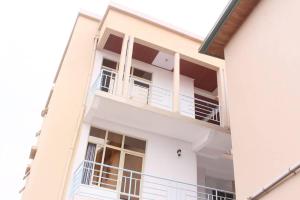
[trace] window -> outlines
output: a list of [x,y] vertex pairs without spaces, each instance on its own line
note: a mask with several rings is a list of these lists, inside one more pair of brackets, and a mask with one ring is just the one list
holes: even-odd
[[114,92],[115,85],[116,81],[116,77],[117,73],[116,74],[117,66],[117,62],[107,59],[104,58],[102,63],[101,72],[100,89],[102,91],[112,93]]
[[[141,177],[140,172],[142,172],[144,155],[146,146],[146,141],[134,138],[110,131],[91,127],[88,146],[86,152],[82,183],[85,184],[97,186],[109,189],[115,190],[119,189],[121,199],[128,199],[129,194],[132,195],[131,199],[139,200]],[[125,170],[135,171],[132,174]],[[133,179],[128,178],[131,175]],[[132,188],[128,187],[132,184]]]
[[148,72],[135,68],[131,68],[131,72],[130,91],[130,99],[140,103],[147,104],[149,103],[149,96],[151,88],[151,86],[152,74]]
[[102,62],[102,66],[116,70],[117,68],[117,62],[104,58]]
[[147,72],[143,70],[131,67],[133,68],[131,68],[132,74],[133,76],[137,77],[150,81],[152,80],[152,73]]
[[235,198],[233,194],[234,193],[228,193],[221,191],[217,191],[216,193],[216,190],[213,190],[212,192],[213,196],[213,200],[233,200]]
[[124,148],[130,150],[142,153],[145,153],[146,142],[145,141],[136,139],[131,137],[125,136]]

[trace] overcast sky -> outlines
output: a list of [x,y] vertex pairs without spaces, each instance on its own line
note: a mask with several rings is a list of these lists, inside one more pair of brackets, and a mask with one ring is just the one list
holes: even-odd
[[[0,4],[0,109],[0,123],[1,127],[0,136],[0,191],[1,199],[10,200],[20,199],[18,192],[24,184],[22,180],[26,166],[29,162],[28,158],[31,145],[35,142],[35,134],[40,128],[42,120],[40,113],[45,104],[56,71],[77,15],[80,9],[89,11],[101,17],[110,1],[103,0],[9,0]],[[164,22],[168,23],[204,38],[210,30],[229,0],[116,0],[114,2]],[[47,180],[42,184],[47,185]]]

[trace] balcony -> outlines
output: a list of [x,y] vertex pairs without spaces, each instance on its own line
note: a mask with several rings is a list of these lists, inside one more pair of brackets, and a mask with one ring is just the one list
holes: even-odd
[[[141,130],[182,140],[193,143],[195,149],[201,149],[207,142],[209,138],[224,140],[226,144],[231,142],[229,134],[214,134],[217,133],[230,133],[226,125],[226,110],[223,103],[222,88],[216,71],[202,66],[200,61],[190,59],[185,56],[156,46],[135,38],[109,33],[99,45],[96,52],[95,65],[94,71],[92,77],[85,116],[85,122],[93,125],[99,127],[111,122]],[[212,147],[218,150],[219,147]]]
[[[130,99],[137,103],[150,105],[155,107],[170,111],[172,111],[173,106],[172,102],[173,96],[172,90],[168,88],[164,88],[163,86],[154,85],[151,81],[147,81],[141,78],[133,76],[130,76],[129,81],[129,99]],[[218,101],[212,99],[206,98],[198,94],[194,94],[194,96],[184,94],[180,94],[180,113],[185,116],[215,124],[220,124],[220,114],[219,116],[220,107]],[[115,71],[103,66],[100,73],[97,78],[94,84],[93,89],[98,90],[112,94],[116,94],[117,88],[117,84],[118,73]]]
[[[138,104],[139,105],[148,105],[168,111],[172,111],[172,103],[173,95],[170,89],[155,85],[142,79],[137,77],[131,76],[129,85],[129,99]],[[203,99],[200,95],[195,95],[194,97],[185,95],[186,94],[180,94],[180,114],[199,120],[215,124],[220,124],[219,106],[218,102],[213,103],[212,100],[207,100]],[[101,70],[101,72],[97,78],[93,86],[93,90],[98,91],[106,92],[110,94],[115,94],[117,85],[116,82],[118,73],[112,70],[108,69],[104,66]]]
[[73,174],[72,188],[70,193],[71,199],[78,199],[83,200],[91,198],[96,199],[111,199],[134,200],[214,200],[235,200],[235,194],[231,192],[200,185],[195,185],[176,181],[176,180],[167,179],[129,170],[90,161],[83,161]]

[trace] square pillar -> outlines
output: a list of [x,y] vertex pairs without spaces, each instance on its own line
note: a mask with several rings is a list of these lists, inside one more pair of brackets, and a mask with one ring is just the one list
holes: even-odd
[[127,49],[128,41],[129,36],[126,34],[123,39],[121,52],[120,56],[118,72],[117,78],[117,82],[116,95],[121,96],[122,96],[123,84],[123,78],[125,65],[126,53]]
[[223,68],[220,68],[217,72],[218,98],[219,103],[219,107],[220,111],[219,110],[220,116],[220,126],[223,127],[228,128],[229,126],[229,120],[228,109],[226,91],[225,73]]
[[179,113],[180,107],[180,55],[179,53],[175,53],[174,58],[174,62],[173,79],[173,112],[175,112]]
[[125,97],[129,97],[129,93],[130,79],[130,73],[132,62],[133,47],[134,43],[134,38],[133,36],[129,36],[128,44],[127,49],[125,64],[124,75],[123,95]]

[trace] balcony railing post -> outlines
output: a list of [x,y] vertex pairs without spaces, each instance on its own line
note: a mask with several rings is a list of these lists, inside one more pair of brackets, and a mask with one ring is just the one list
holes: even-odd
[[175,53],[174,58],[174,62],[173,79],[173,112],[179,112],[180,102],[180,96],[179,98],[180,92],[180,55],[179,53]]
[[128,41],[129,36],[126,33],[123,39],[121,52],[120,57],[118,73],[117,86],[116,91],[116,95],[121,96],[122,96],[123,84],[123,78],[125,66],[126,53],[127,49]]
[[129,97],[129,93],[130,75],[132,59],[133,49],[134,42],[134,38],[133,36],[129,36],[129,38],[127,48],[125,64],[124,76],[123,91],[123,96],[127,98]]
[[132,185],[132,171],[130,171],[130,175],[129,184],[129,189],[128,193],[129,197],[129,200],[131,200],[131,191],[132,187],[131,189]]
[[220,119],[220,126],[225,127],[229,127],[229,121],[227,107],[227,103],[226,98],[227,100],[226,91],[226,86],[225,77],[225,73],[223,68],[220,68],[217,72],[217,83],[218,95]]

